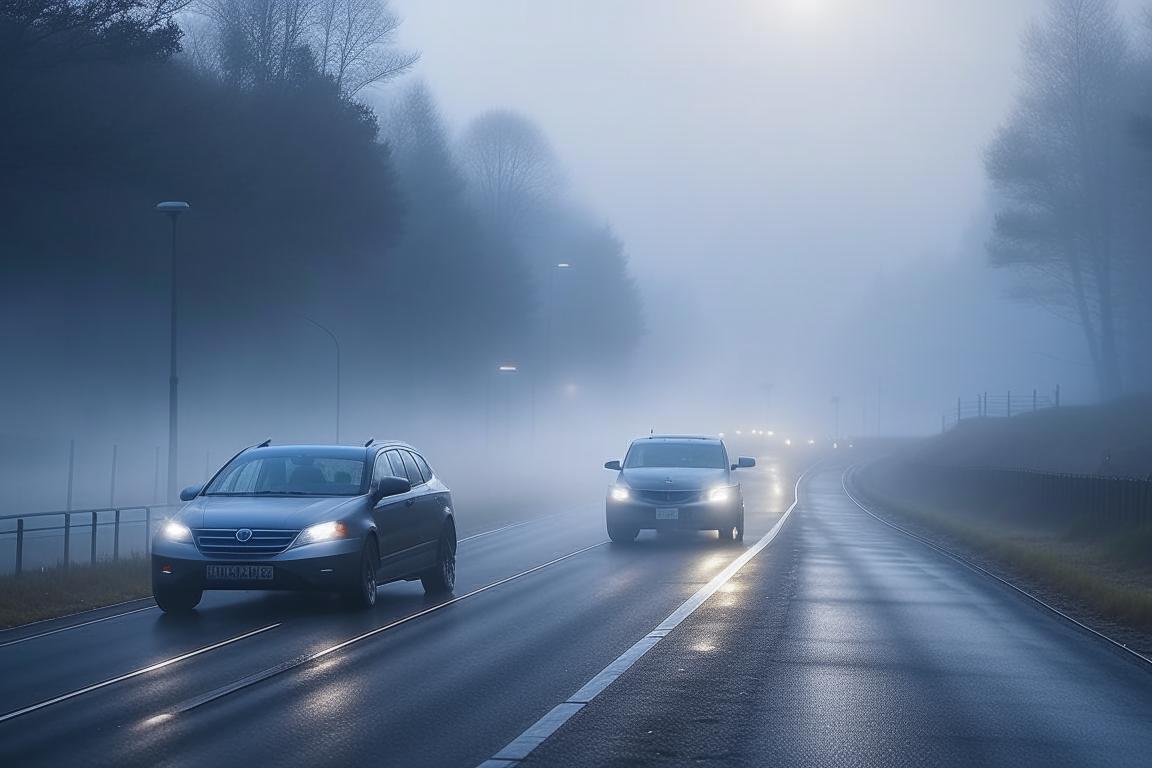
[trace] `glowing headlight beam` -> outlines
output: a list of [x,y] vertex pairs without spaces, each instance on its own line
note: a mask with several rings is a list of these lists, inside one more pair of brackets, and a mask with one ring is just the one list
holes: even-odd
[[164,527],[164,535],[168,540],[178,542],[192,542],[192,537],[190,529],[186,526],[174,521],[169,521]]
[[616,501],[624,501],[629,500],[630,494],[628,489],[620,486],[614,486],[610,492],[611,498]]

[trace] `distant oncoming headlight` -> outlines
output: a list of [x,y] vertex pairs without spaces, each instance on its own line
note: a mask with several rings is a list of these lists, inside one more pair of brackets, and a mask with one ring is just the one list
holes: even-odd
[[326,522],[311,526],[303,531],[297,538],[294,544],[296,546],[344,538],[347,536],[347,528],[343,522]]
[[731,490],[727,487],[717,487],[710,490],[708,494],[708,500],[711,502],[723,502],[728,501],[731,497]]
[[620,486],[614,486],[610,492],[611,498],[616,501],[625,501],[629,499],[630,495],[628,489]]
[[192,538],[191,531],[187,526],[170,520],[164,527],[164,535],[168,540],[178,542],[191,542]]

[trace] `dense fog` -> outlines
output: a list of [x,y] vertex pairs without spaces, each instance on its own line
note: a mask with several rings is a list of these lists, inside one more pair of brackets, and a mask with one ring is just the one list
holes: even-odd
[[988,392],[1089,403],[1152,389],[1152,313],[1145,298],[1152,277],[1152,18],[1142,3],[1105,0],[778,0],[591,2],[376,0],[0,0],[0,450],[3,511],[63,508],[71,451],[74,507],[153,502],[164,495],[168,416],[170,221],[152,209],[161,200],[189,202],[176,224],[180,444],[179,485],[199,481],[242,446],[263,440],[361,443],[373,436],[414,442],[449,480],[476,494],[515,483],[527,493],[559,476],[591,488],[635,433],[769,430],[802,439],[939,432],[962,399]]

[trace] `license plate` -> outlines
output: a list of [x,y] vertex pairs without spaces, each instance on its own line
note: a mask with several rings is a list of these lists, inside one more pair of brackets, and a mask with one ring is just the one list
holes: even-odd
[[656,520],[678,520],[679,514],[678,508],[657,508],[656,513]]
[[272,581],[274,577],[274,571],[273,566],[267,565],[207,565],[207,576],[208,580],[245,581]]

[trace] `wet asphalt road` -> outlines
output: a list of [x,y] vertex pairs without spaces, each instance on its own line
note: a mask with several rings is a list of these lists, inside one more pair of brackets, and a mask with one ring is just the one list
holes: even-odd
[[[384,586],[375,611],[350,615],[324,597],[210,592],[194,618],[172,621],[143,602],[0,634],[0,765],[188,766],[271,765],[475,766],[500,749],[651,630],[744,549],[709,536],[644,537],[636,547],[616,548],[606,543],[599,498],[581,510],[490,532],[462,523],[457,602],[437,608],[414,583]],[[1152,765],[1152,674],[996,584],[888,528],[856,509],[841,491],[839,469],[812,474],[780,536],[697,611],[527,759],[525,766],[712,765]],[[791,499],[789,478],[779,464],[766,457],[761,468],[745,475],[749,544],[768,530]],[[363,638],[326,656],[214,698],[252,675],[355,638]],[[183,659],[4,720],[7,715],[196,651]]]
[[[0,633],[0,765],[172,766],[289,765],[475,766],[647,632],[743,550],[743,545],[719,543],[715,533],[669,537],[645,533],[636,546],[623,549],[606,544],[602,497],[567,503],[575,512],[541,509],[541,518],[490,533],[469,523],[463,498],[456,602],[431,611],[418,583],[385,585],[373,612],[349,614],[325,596],[252,593],[208,593],[193,618],[173,619],[142,602]],[[750,542],[768,530],[790,501],[790,483],[776,463],[765,456],[762,467],[744,475]],[[215,699],[211,695],[251,676],[398,622],[404,622],[324,656]],[[85,689],[172,659],[180,660],[92,690]],[[13,718],[6,715],[67,697]]]
[[782,535],[694,615],[533,754],[523,765],[631,766],[1152,766],[1152,672],[995,582],[881,524],[858,509],[842,491],[840,469],[828,469],[813,475]]

